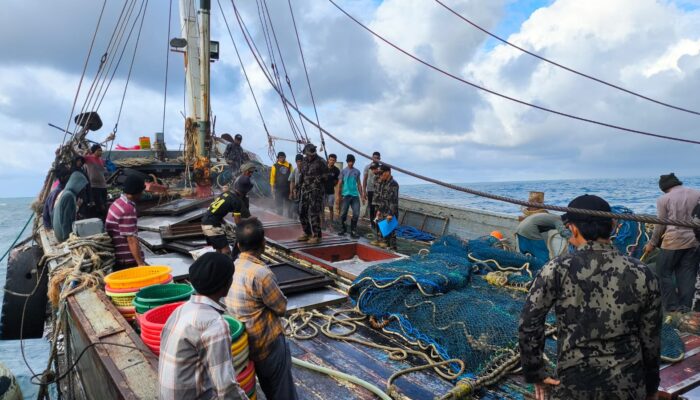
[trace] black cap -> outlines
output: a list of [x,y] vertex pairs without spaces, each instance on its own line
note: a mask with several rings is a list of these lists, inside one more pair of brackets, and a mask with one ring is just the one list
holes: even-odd
[[391,167],[389,165],[385,164],[380,164],[379,169],[382,173],[383,172],[391,171]]
[[667,175],[661,175],[659,181],[659,188],[663,191],[665,192],[671,188],[677,186],[682,185],[682,182],[676,177],[674,173],[671,173]]
[[234,190],[239,193],[246,196],[249,191],[253,189],[253,184],[249,176],[241,175],[235,180],[234,185]]
[[310,143],[306,144],[303,150],[303,153],[306,154],[315,154],[316,152],[316,147],[314,144]]
[[241,134],[237,134],[234,136],[234,140],[242,140],[242,136]]
[[297,154],[295,157],[295,161],[302,161],[303,159],[303,155],[301,154]]
[[213,294],[222,289],[229,284],[234,272],[234,267],[232,259],[228,256],[217,252],[209,252],[200,256],[189,268],[189,280],[193,287],[199,294],[206,295]]
[[348,154],[346,158],[346,162],[355,162],[356,160],[354,155],[352,154]]
[[[611,208],[608,202],[598,196],[586,194],[573,199],[568,205],[569,208],[574,208],[597,211],[607,212],[611,212]],[[592,216],[590,215],[567,212],[560,217],[564,223],[586,222],[607,221],[611,221],[611,218],[605,217]]]
[[145,187],[145,183],[144,179],[138,176],[134,175],[130,175],[126,178],[123,189],[124,193],[132,195],[138,194],[144,191]]
[[286,156],[285,152],[281,151],[279,153],[278,151],[277,158],[282,157],[286,157]]
[[101,150],[102,148],[103,147],[99,144],[95,143],[90,147],[90,151],[91,153],[95,153],[97,150]]
[[380,167],[381,163],[376,162],[372,162],[369,166],[370,171],[371,170],[376,169]]

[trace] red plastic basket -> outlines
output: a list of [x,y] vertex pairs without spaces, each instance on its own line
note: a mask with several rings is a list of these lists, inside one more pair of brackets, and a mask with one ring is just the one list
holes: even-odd
[[152,340],[151,338],[147,337],[142,334],[141,338],[146,345],[150,347],[160,348],[160,340]]
[[146,346],[156,355],[159,355],[160,351],[160,350],[159,346],[153,346],[147,343],[146,342]]
[[254,374],[255,368],[254,370],[254,365],[253,360],[249,361],[247,366],[241,373],[237,375],[236,379],[239,383],[247,381],[251,374]]
[[148,331],[153,334],[156,333],[159,335],[171,314],[180,306],[185,302],[178,302],[176,303],[166,304],[150,310],[143,314],[140,320],[141,329]]
[[152,342],[160,342],[160,334],[157,335],[147,330],[146,331],[142,330],[141,333],[141,337],[145,342],[146,338]]

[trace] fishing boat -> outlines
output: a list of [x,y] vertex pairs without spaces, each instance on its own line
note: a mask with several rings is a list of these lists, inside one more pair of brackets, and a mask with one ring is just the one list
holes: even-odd
[[[295,362],[293,372],[300,399],[365,399],[377,397],[411,399],[473,397],[480,398],[516,399],[533,397],[533,390],[517,373],[517,356],[495,362],[499,372],[484,370],[482,375],[469,378],[443,367],[450,361],[419,341],[413,341],[387,328],[386,322],[357,315],[356,298],[348,298],[349,290],[368,268],[399,262],[421,262],[417,255],[429,254],[431,241],[448,236],[465,241],[488,237],[494,230],[512,238],[519,222],[518,217],[475,209],[448,206],[404,196],[400,198],[400,223],[430,237],[428,241],[400,239],[397,252],[372,245],[367,236],[357,240],[336,234],[331,226],[325,232],[321,244],[298,243],[300,228],[296,220],[273,213],[266,175],[267,167],[257,155],[247,151],[248,158],[259,165],[251,212],[264,223],[268,243],[264,258],[277,271],[291,274],[280,283],[289,299],[287,335]],[[104,291],[100,274],[94,286],[77,277],[95,272],[104,255],[80,253],[84,246],[103,249],[104,243],[58,243],[52,233],[35,221],[33,237],[15,247],[10,258],[2,318],[1,338],[10,339],[46,336],[52,345],[47,365],[34,379],[40,387],[40,399],[55,389],[65,398],[108,399],[154,399],[158,397],[158,358],[137,333],[138,328]],[[155,134],[152,147],[145,141],[143,148],[111,151],[104,155],[117,167],[108,179],[115,194],[126,175],[137,174],[150,178],[148,194],[139,204],[139,237],[148,264],[169,266],[176,281],[187,281],[187,269],[193,261],[191,254],[204,247],[199,220],[213,195],[230,183],[235,172],[220,161],[228,141],[214,134],[211,114],[210,65],[218,56],[218,42],[210,40],[210,1],[179,0],[182,37],[170,40],[172,50],[182,53],[186,62],[187,116],[184,131],[184,150],[168,150],[163,133]],[[684,360],[663,366],[662,389],[669,398],[691,394],[700,383],[700,337],[687,333],[680,335],[685,344]],[[73,125],[65,128],[66,140],[59,150],[36,203],[41,205],[53,184],[55,168],[83,151],[91,140],[88,136],[103,126],[98,113],[87,109],[75,116]],[[67,265],[73,265],[76,277],[53,284],[56,273]],[[276,86],[288,114],[292,110],[305,117]],[[370,221],[364,217],[361,223],[364,234],[371,234]],[[459,384],[465,381],[481,383],[469,391]],[[546,207],[543,201],[522,201],[522,205]],[[235,17],[245,37],[245,28],[237,12]],[[551,238],[563,252],[563,239]],[[314,327],[305,318],[317,318]],[[47,307],[48,297],[57,301]],[[256,398],[265,398],[259,389]]]

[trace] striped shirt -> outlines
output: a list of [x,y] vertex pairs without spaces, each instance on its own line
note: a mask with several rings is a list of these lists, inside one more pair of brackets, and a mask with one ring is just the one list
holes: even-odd
[[236,379],[230,348],[231,344],[229,327],[221,315],[225,311],[223,307],[206,296],[193,295],[190,300],[178,308],[168,319],[162,331],[159,361],[159,399],[164,400],[187,399],[227,399],[238,400],[247,398]]
[[270,344],[283,333],[283,329],[280,318],[286,313],[287,300],[279,288],[274,274],[262,261],[249,253],[243,252],[235,262],[235,269],[232,285],[227,296],[224,301],[229,312],[245,324],[249,340],[251,358],[255,361],[263,361],[270,354]]
[[[131,252],[127,241],[127,237],[137,235],[137,217],[135,203],[127,199],[126,195],[122,194],[123,195],[110,206],[105,223],[105,229],[112,239],[115,250],[116,264],[120,267],[128,267],[135,266],[137,262]],[[141,256],[143,259],[143,254],[141,251]]]

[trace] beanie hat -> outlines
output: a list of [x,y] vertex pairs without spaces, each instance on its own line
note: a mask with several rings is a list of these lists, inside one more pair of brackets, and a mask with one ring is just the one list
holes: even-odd
[[676,177],[674,173],[671,173],[667,175],[661,175],[659,181],[659,188],[663,191],[665,192],[671,188],[675,186],[683,185],[682,184],[682,182]]
[[[598,196],[585,194],[574,199],[568,204],[568,208],[575,208],[596,211],[611,212],[611,208],[608,202]],[[608,217],[603,217],[568,212],[560,216],[564,223],[587,222],[603,222],[612,221],[612,219]]]
[[199,294],[208,295],[215,293],[223,288],[229,283],[234,271],[234,267],[232,259],[228,256],[217,252],[208,252],[199,257],[189,268],[189,279],[193,287]]
[[124,193],[132,195],[138,194],[144,191],[145,185],[144,179],[135,175],[129,175],[126,179],[123,189]]

